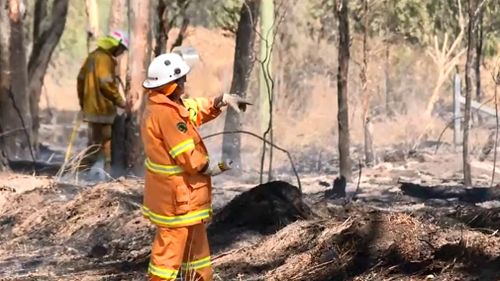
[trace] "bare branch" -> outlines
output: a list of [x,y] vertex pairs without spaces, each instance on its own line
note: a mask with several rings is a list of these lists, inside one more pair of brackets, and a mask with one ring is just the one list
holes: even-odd
[[287,154],[288,157],[293,171],[296,177],[298,186],[301,193],[302,195],[302,188],[300,178],[297,171],[294,163],[290,153],[288,151],[281,147],[252,132],[247,131],[243,130],[236,130],[234,131],[225,131],[212,134],[202,137],[202,139],[208,139],[219,135],[230,134],[245,134],[250,135],[261,140],[267,144],[268,144],[281,151]]
[[17,133],[16,132],[24,130],[24,128],[15,128],[17,129],[13,129],[3,132],[0,133],[0,138],[3,137],[7,136],[13,133]]
[[171,51],[176,47],[182,45],[183,40],[185,39],[188,26],[190,22],[189,18],[188,18],[185,16],[183,16],[183,20],[180,30],[179,28],[179,33],[174,43],[172,44],[171,48],[170,52]]
[[458,35],[453,43],[448,50],[447,54],[446,52],[446,57],[449,57],[454,50],[455,50],[459,43],[461,43],[465,33],[465,29],[466,25],[462,9],[461,2],[460,0],[457,0],[458,6],[459,15],[458,17],[460,29],[459,35]]
[[491,0],[483,0],[478,6],[474,13],[474,19],[477,18],[483,7],[486,3],[490,1]]
[[450,47],[448,47],[448,34],[445,32],[443,43],[440,48],[439,40],[435,34],[434,39],[434,49],[428,49],[426,53],[432,58],[437,67],[438,77],[432,94],[426,108],[426,114],[430,116],[432,112],[434,105],[439,98],[441,88],[447,77],[451,71],[459,61],[460,57],[466,52],[465,47],[457,51],[457,49],[460,45],[462,43],[465,32],[465,25],[460,0],[457,0],[459,10],[459,14],[458,18],[460,27],[460,31],[456,38],[453,41]]

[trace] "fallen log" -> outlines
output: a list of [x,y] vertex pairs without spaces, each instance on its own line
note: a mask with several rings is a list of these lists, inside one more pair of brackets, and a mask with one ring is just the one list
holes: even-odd
[[477,203],[495,200],[500,200],[500,189],[498,185],[493,187],[475,187],[469,188],[461,185],[455,186],[443,186],[439,185],[435,186],[428,186],[407,182],[401,182],[401,186],[400,188],[404,194],[413,197],[424,199],[457,199],[460,201],[470,203]]
[[8,160],[8,165],[10,169],[14,172],[24,174],[33,174],[39,176],[55,176],[61,167],[61,163],[49,163],[41,161],[17,160]]

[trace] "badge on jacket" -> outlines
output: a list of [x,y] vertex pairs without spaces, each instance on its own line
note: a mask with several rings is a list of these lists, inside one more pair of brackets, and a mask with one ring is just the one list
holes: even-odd
[[176,125],[178,130],[183,133],[186,133],[187,131],[187,127],[186,123],[182,122],[178,122],[180,123],[176,123],[178,124]]

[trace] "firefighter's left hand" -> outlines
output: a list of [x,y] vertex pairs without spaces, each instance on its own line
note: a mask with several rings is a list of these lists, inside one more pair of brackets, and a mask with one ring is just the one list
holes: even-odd
[[207,169],[203,172],[205,175],[214,176],[218,175],[222,173],[231,169],[232,169],[232,167],[233,161],[228,159],[227,160],[219,161],[218,162],[214,161],[209,161],[209,163]]

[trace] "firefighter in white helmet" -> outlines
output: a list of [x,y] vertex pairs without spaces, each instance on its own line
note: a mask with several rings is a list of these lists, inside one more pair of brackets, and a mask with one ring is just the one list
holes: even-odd
[[142,124],[142,136],[146,155],[145,168],[146,168],[143,213],[157,228],[156,235],[153,243],[148,271],[152,280],[174,280],[181,271],[185,280],[212,280],[211,260],[207,236],[204,222],[209,219],[212,213],[211,204],[211,177],[230,168],[230,161],[215,161],[209,157],[207,150],[198,132],[199,126],[217,117],[220,113],[223,106],[229,105],[237,111],[244,110],[248,103],[238,96],[225,94],[212,98],[203,98],[183,99],[187,74],[190,72],[190,67],[179,54],[169,53],[158,56],[151,62],[143,86],[149,90],[148,101]]

